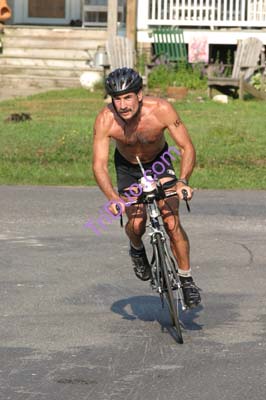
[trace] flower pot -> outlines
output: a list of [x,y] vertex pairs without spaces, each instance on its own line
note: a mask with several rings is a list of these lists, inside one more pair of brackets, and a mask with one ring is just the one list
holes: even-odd
[[185,87],[181,87],[169,86],[167,89],[167,96],[171,98],[178,99],[183,99],[188,93],[188,89]]
[[162,97],[163,95],[163,90],[160,88],[152,88],[154,89],[149,89],[147,90],[147,94],[148,96],[157,97]]

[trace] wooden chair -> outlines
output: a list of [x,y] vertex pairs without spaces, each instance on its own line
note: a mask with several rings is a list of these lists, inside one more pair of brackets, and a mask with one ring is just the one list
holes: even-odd
[[249,82],[250,79],[255,72],[259,71],[263,74],[265,67],[264,49],[263,44],[259,39],[251,37],[239,42],[237,48],[231,77],[218,77],[208,76],[208,94],[211,99],[212,97],[212,89],[215,89],[229,96],[236,97],[239,95],[239,99],[243,100],[245,92],[249,93],[258,98],[262,99],[266,99],[266,92],[254,88]]
[[132,41],[125,37],[116,36],[111,38],[107,41],[106,46],[110,67],[111,71],[112,70],[123,67],[134,68],[135,64],[135,52]]
[[180,63],[187,63],[188,61],[187,50],[186,45],[184,41],[184,37],[183,30],[177,27],[166,27],[162,28],[157,28],[152,31],[152,34],[154,42],[154,52],[155,58],[161,57],[161,56],[165,57],[166,61]]

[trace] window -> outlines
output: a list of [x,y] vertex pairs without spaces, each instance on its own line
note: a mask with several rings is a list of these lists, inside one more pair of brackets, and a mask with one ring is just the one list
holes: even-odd
[[[107,20],[108,0],[84,0],[83,7],[83,26],[107,26]],[[118,23],[125,23],[126,15],[126,0],[118,0]]]

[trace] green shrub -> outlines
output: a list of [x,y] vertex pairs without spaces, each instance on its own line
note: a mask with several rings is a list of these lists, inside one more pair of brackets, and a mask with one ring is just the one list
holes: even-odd
[[202,64],[196,64],[192,67],[191,65],[188,66],[180,64],[178,67],[167,64],[163,64],[154,67],[154,68],[148,77],[148,88],[160,88],[165,91],[168,86],[183,86],[189,89],[202,89],[206,87],[206,78],[202,72],[203,67]]
[[263,81],[264,78],[263,77],[261,73],[257,73],[251,77],[251,81],[250,81],[253,86],[258,90],[262,90],[266,91],[266,82]]
[[137,58],[137,63],[136,68],[138,72],[142,75],[146,74],[145,73],[145,66],[148,62],[148,55],[144,52],[140,52],[142,53],[138,53]]

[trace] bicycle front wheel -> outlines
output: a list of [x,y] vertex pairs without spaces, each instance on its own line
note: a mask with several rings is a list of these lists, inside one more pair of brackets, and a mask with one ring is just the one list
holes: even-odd
[[166,291],[165,293],[172,322],[172,323],[176,330],[178,342],[182,344],[183,340],[181,328],[179,320],[177,302],[174,295],[170,279],[171,270],[172,270],[170,262],[167,258],[167,253],[165,249],[165,244],[163,243],[161,235],[157,233],[156,240],[159,258],[160,262],[160,266],[162,273],[165,287]]

